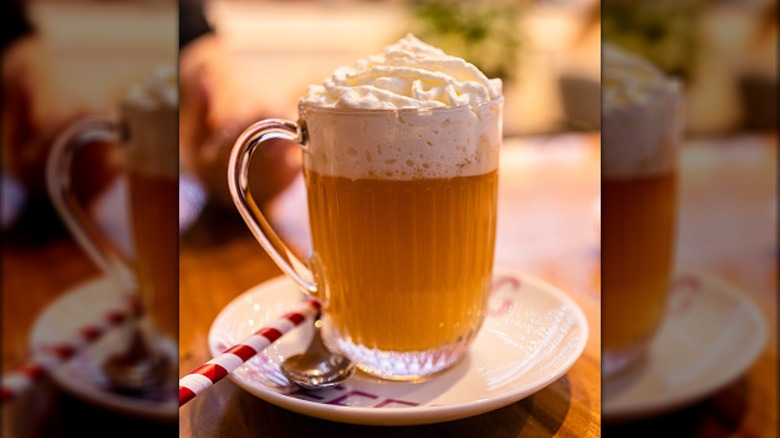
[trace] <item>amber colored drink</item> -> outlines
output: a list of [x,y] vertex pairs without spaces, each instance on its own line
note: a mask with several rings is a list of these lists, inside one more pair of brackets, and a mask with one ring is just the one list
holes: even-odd
[[602,288],[602,347],[606,350],[618,350],[645,343],[651,339],[665,313],[667,293],[672,273],[674,236],[676,228],[676,194],[677,178],[675,170],[658,174],[608,178],[602,178],[601,194],[602,234],[601,242]]
[[328,322],[341,338],[366,347],[389,351],[409,352],[437,348],[473,337],[482,323],[491,282],[495,234],[497,170],[483,175],[439,179],[399,180],[365,179],[352,180],[342,177],[324,176],[308,169],[306,173],[314,253],[313,266],[319,283],[326,287]]
[[130,169],[129,180],[131,223],[136,254],[134,259],[139,290],[144,307],[144,311],[155,332],[174,343],[178,342],[178,239],[179,235],[178,208],[178,179],[170,176],[145,174]]

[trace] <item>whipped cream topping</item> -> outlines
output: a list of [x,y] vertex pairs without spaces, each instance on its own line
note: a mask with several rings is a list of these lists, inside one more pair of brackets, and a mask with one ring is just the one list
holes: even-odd
[[339,67],[324,84],[311,86],[306,96],[301,99],[301,117],[307,128],[309,145],[304,156],[304,166],[321,174],[349,178],[407,180],[481,175],[497,169],[499,148],[502,142],[502,111],[501,80],[489,79],[473,65],[462,59],[448,55],[439,49],[425,44],[410,34],[385,49],[383,54],[358,60],[353,67]]
[[178,107],[178,77],[177,72],[172,66],[166,65],[161,65],[156,67],[153,71],[142,80],[134,83],[129,86],[125,95],[125,101],[133,105],[147,107],[155,107],[159,106]]
[[460,58],[448,55],[439,49],[424,43],[411,34],[407,34],[404,38],[386,47],[383,53],[358,60],[354,66],[339,67],[322,85],[310,85],[306,96],[301,99],[300,104],[321,107],[376,109],[434,108],[439,107],[458,106],[490,101],[502,96],[502,83],[500,79],[489,79],[475,66]]
[[681,140],[683,124],[683,94],[679,81],[669,77],[645,59],[626,52],[608,43],[604,43],[602,51],[602,175],[623,177],[639,175],[651,175],[671,170],[675,167],[678,147]]
[[143,79],[130,85],[127,89],[122,102],[122,118],[127,131],[126,145],[128,168],[138,173],[169,178],[178,178],[178,77],[175,69],[166,65],[156,67]]

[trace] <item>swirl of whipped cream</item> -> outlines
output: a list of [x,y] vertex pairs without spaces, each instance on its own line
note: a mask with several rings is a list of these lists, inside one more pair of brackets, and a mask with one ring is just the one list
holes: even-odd
[[475,66],[460,58],[445,54],[442,50],[424,43],[411,34],[407,34],[404,38],[386,47],[383,54],[375,55],[359,60],[351,67],[346,66],[337,68],[331,77],[325,80],[323,84],[309,86],[307,95],[300,100],[301,104],[319,107],[374,109],[431,108],[458,106],[491,101],[502,96],[502,83],[500,79],[489,79]]
[[602,176],[624,176],[647,175],[667,171],[675,167],[677,148],[681,140],[683,120],[683,96],[680,82],[666,75],[647,60],[626,52],[608,43],[603,43],[602,55]]
[[161,65],[156,67],[153,71],[142,80],[131,84],[126,91],[125,98],[126,103],[133,105],[150,108],[161,106],[174,107],[178,106],[178,76],[176,71],[172,66],[166,65]]

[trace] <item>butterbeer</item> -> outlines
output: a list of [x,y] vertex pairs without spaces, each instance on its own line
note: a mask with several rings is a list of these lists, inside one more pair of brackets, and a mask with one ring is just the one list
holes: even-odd
[[646,350],[665,315],[667,295],[674,270],[674,255],[677,207],[677,151],[681,140],[682,94],[679,83],[667,77],[645,60],[605,43],[602,53],[603,63],[601,217],[602,339],[602,371],[606,377],[627,367],[638,360]]
[[174,352],[178,341],[178,239],[179,235],[178,202],[178,105],[175,70],[160,68],[142,82],[134,83],[128,90],[122,103],[122,112],[128,181],[130,223],[135,253],[132,258],[139,292],[144,309],[148,330]]
[[[172,397],[175,393],[178,333],[178,93],[175,68],[160,66],[142,80],[129,85],[122,99],[118,118],[88,117],[79,120],[61,135],[53,148],[47,175],[50,194],[55,205],[77,240],[97,264],[116,280],[123,292],[136,292],[143,312],[125,350],[107,358],[103,365],[107,375],[123,377],[111,380],[117,390],[143,391],[158,397]],[[105,236],[83,221],[86,216],[81,212],[77,202],[71,202],[70,165],[77,147],[89,138],[114,138],[122,147],[127,186],[126,210],[129,226],[130,254],[121,254]]]
[[[448,367],[467,349],[484,321],[491,281],[495,240],[498,155],[500,146],[501,101],[470,106],[416,111],[347,111],[304,106],[300,109],[307,128],[309,145],[303,154],[313,249],[310,263],[325,304],[323,335],[327,345],[346,354],[368,372],[395,379],[419,378],[409,370],[423,370],[428,374]],[[383,363],[403,364],[392,370],[383,369]]]
[[[465,354],[484,322],[491,282],[496,228],[498,159],[502,138],[502,84],[500,79],[490,79],[471,64],[407,35],[378,54],[359,60],[352,67],[340,67],[320,85],[312,85],[299,102],[299,121],[263,120],[244,131],[233,148],[228,168],[230,193],[247,225],[279,267],[306,291],[320,299],[323,305],[322,339],[330,349],[341,352],[365,372],[385,379],[418,381],[451,366]],[[248,184],[249,158],[255,147],[266,139],[282,136],[301,142],[313,249],[305,261],[292,259],[262,215],[250,200]]]

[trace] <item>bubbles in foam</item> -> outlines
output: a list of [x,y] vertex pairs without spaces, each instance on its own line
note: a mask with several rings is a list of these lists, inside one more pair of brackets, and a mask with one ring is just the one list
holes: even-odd
[[407,180],[427,178],[446,178],[484,174],[496,169],[501,141],[501,100],[469,107],[438,109],[427,111],[363,111],[349,112],[303,107],[302,114],[307,123],[309,141],[316,146],[305,154],[306,166],[324,175],[340,176],[352,179],[365,178]]

